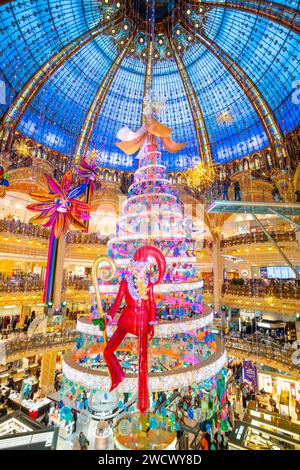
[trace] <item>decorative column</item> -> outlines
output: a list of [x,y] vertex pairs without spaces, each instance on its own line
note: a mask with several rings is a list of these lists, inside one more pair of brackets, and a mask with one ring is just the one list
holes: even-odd
[[53,351],[49,352],[46,352],[42,354],[41,370],[40,381],[41,392],[46,395],[54,391],[54,385],[55,373],[56,363],[57,351]]
[[54,303],[54,310],[59,309],[60,311],[61,306],[62,298],[63,278],[64,272],[64,263],[66,247],[66,233],[60,237],[57,250],[57,256],[55,276],[54,285],[53,295]]
[[223,279],[222,264],[220,254],[220,236],[218,235],[214,237],[213,242],[212,258],[213,266],[213,296],[214,310],[219,312],[221,304],[221,292]]

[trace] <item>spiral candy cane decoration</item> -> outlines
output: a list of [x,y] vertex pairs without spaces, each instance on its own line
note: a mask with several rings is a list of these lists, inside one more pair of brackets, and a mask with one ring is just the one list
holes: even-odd
[[[116,269],[116,265],[113,259],[107,255],[103,255],[98,257],[93,264],[92,269],[91,275],[96,295],[97,307],[98,307],[99,319],[102,320],[104,326],[104,315],[102,307],[101,297],[100,292],[98,278],[102,281],[111,281],[115,275]],[[103,330],[104,346],[105,346],[107,342],[107,334],[105,329]],[[101,263],[107,263],[108,266],[101,266]],[[111,273],[108,268],[111,267]]]

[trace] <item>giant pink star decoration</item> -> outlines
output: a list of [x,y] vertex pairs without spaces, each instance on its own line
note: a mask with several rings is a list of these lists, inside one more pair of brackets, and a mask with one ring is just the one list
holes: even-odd
[[42,224],[45,227],[53,228],[55,237],[58,238],[68,230],[71,225],[81,230],[86,230],[84,222],[90,218],[89,212],[92,207],[76,198],[86,191],[87,185],[83,184],[77,186],[71,189],[72,177],[72,173],[69,169],[64,175],[60,184],[53,178],[48,175],[44,175],[49,191],[48,193],[44,192],[36,193],[30,193],[31,198],[39,202],[26,206],[30,210],[39,213],[30,220],[30,222]]

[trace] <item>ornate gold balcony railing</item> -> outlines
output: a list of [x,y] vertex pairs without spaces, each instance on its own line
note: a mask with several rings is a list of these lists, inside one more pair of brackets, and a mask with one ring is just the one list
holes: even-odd
[[[264,243],[269,241],[266,235],[261,230],[253,232],[234,236],[221,240],[221,247],[223,248],[230,247],[236,245],[256,243]],[[294,229],[289,231],[271,231],[269,232],[273,239],[277,242],[287,242],[291,241],[292,242],[296,240],[296,235]]]
[[77,331],[75,330],[64,330],[66,331],[52,333],[42,334],[36,335],[32,337],[25,337],[21,340],[19,334],[12,334],[9,339],[5,341],[5,355],[8,360],[10,355],[11,356],[24,352],[28,353],[29,356],[31,351],[33,351],[37,349],[41,351],[46,350],[50,348],[61,347],[70,343],[74,343],[76,337]]
[[226,348],[230,356],[231,355],[238,355],[238,357],[244,357],[253,360],[257,359],[260,363],[274,367],[278,370],[282,370],[296,376],[298,378],[300,378],[300,365],[293,364],[292,356],[295,350],[284,347],[274,345],[270,346],[262,343],[253,339],[246,339],[234,338],[230,336],[226,336],[225,339]]
[[232,295],[237,297],[241,296],[250,297],[272,297],[284,299],[300,299],[300,282],[295,280],[283,281],[275,280],[269,285],[264,285],[263,282],[259,282],[255,280],[246,281],[242,280],[235,280],[223,284],[222,289],[222,294],[223,296],[227,294]]

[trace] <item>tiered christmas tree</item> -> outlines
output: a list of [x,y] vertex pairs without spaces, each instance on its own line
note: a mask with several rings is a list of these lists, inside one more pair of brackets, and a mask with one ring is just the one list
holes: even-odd
[[[207,310],[202,303],[202,281],[199,277],[195,250],[202,243],[197,237],[199,233],[184,219],[184,208],[168,180],[158,147],[158,137],[168,151],[177,151],[183,146],[170,139],[171,130],[159,123],[155,117],[156,105],[151,103],[143,127],[134,133],[127,128],[121,130],[117,136],[122,140],[117,146],[129,154],[138,151],[139,164],[118,224],[116,236],[109,241],[108,254],[117,264],[117,272],[113,280],[100,282],[97,288],[101,292],[103,310],[107,311],[113,300],[122,276],[126,275],[128,263],[139,246],[154,245],[162,251],[167,261],[167,269],[164,282],[155,287],[158,323],[155,328],[155,336],[149,346],[149,388],[152,393],[150,429],[165,430],[167,424],[169,431],[175,429],[174,403],[183,400],[182,405],[190,418],[194,417],[205,426],[226,427],[226,403],[225,380],[226,353],[221,342],[212,331],[213,313]],[[100,390],[103,407],[109,400],[110,378],[102,355],[104,338],[95,321],[99,314],[93,295],[91,319],[78,320],[77,352],[65,356],[64,365],[63,397],[73,401],[85,390],[90,392],[90,403]],[[136,338],[127,336],[117,352],[127,376],[118,388],[117,407],[131,413],[135,411],[134,403],[137,387],[137,349]],[[128,396],[133,403],[128,407]],[[108,333],[108,337],[113,332],[113,326]]]

